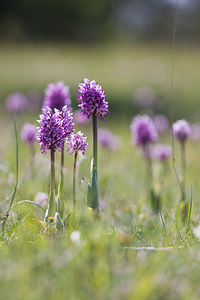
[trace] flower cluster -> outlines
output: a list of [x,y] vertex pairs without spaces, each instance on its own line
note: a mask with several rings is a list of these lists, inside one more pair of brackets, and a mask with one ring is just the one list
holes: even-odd
[[74,131],[73,114],[69,108],[68,108],[66,104],[62,109],[61,111],[60,111],[56,109],[55,108],[55,112],[61,117],[62,121],[62,126],[64,130],[64,132],[65,138],[69,138],[70,136]]
[[134,143],[139,146],[145,147],[148,143],[152,143],[157,141],[157,131],[154,124],[152,120],[149,116],[145,115],[137,115],[133,120],[130,126],[131,131],[133,140],[133,144]]
[[22,127],[21,134],[21,138],[26,144],[31,145],[35,142],[37,135],[37,127],[31,124],[27,123]]
[[83,156],[84,155],[88,144],[85,142],[87,138],[88,137],[83,137],[83,133],[80,131],[78,131],[77,134],[72,134],[70,138],[67,142],[68,146],[68,150],[70,153],[71,154],[75,153],[78,154],[78,152],[82,152]]
[[66,105],[64,106],[60,112],[58,109],[54,109],[54,111],[50,108],[49,107],[43,108],[43,114],[41,115],[40,116],[38,131],[39,134],[37,138],[39,140],[41,147],[41,151],[46,154],[47,149],[52,150],[55,152],[57,150],[61,151],[64,143],[70,136],[73,132],[74,130],[73,115]]
[[15,93],[10,95],[9,95],[7,99],[6,100],[6,108],[9,112],[14,113],[18,113],[26,109],[27,109],[28,105],[28,101],[24,94],[19,93]]
[[70,105],[71,103],[69,89],[69,87],[64,85],[64,82],[60,81],[54,84],[53,83],[49,84],[46,90],[45,91],[45,97],[43,105],[43,107],[48,107],[52,109],[56,108],[57,109],[61,111],[64,106],[66,105]]
[[170,145],[169,145],[157,144],[159,145],[155,145],[152,150],[151,153],[152,158],[156,160],[162,161],[166,161],[172,154],[172,149]]
[[46,153],[48,149],[49,150],[53,150],[54,152],[57,150],[61,151],[63,144],[66,140],[65,133],[64,129],[62,125],[62,118],[60,114],[61,113],[55,112],[54,114],[54,112],[51,108],[47,107],[43,108],[43,112],[40,116],[40,120],[38,120],[39,125],[38,130],[38,136],[37,138],[40,144],[42,153]]
[[174,136],[175,137],[182,143],[184,143],[188,138],[191,134],[191,128],[189,123],[185,120],[179,120],[174,123],[172,128],[172,132]]
[[99,85],[93,80],[91,81],[85,78],[83,83],[79,83],[78,98],[79,106],[81,110],[82,114],[90,118],[91,115],[100,116],[101,119],[104,120],[104,115],[109,112],[108,108],[108,104],[105,100],[105,93],[102,89],[100,85]]

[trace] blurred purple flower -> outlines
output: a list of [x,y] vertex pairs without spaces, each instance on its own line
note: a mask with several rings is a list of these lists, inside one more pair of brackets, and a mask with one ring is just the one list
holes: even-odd
[[40,116],[40,120],[38,120],[39,125],[38,130],[38,135],[37,140],[39,141],[41,148],[39,149],[43,152],[41,153],[46,153],[48,148],[48,150],[53,150],[54,152],[57,150],[61,151],[62,149],[63,144],[66,140],[65,131],[62,125],[63,120],[60,114],[58,111],[54,113],[52,109],[48,107],[47,108],[43,108],[43,112]]
[[45,91],[45,97],[43,105],[43,107],[48,107],[52,109],[56,108],[57,109],[61,111],[64,106],[66,105],[70,105],[71,103],[69,89],[69,87],[64,85],[64,82],[60,81],[54,84],[52,83],[48,85]]
[[100,85],[99,85],[93,80],[91,81],[85,78],[83,82],[79,83],[78,98],[79,106],[81,110],[81,113],[89,118],[90,118],[91,115],[100,116],[101,119],[104,120],[104,115],[108,113],[109,112],[108,108],[108,104],[105,100],[105,93],[102,89]]
[[163,115],[156,115],[154,119],[154,123],[156,128],[158,132],[158,133],[162,134],[167,131],[167,130],[169,127],[169,123],[167,118]]
[[68,146],[68,150],[70,153],[71,154],[76,153],[77,155],[80,151],[84,155],[88,144],[86,143],[85,142],[87,138],[88,137],[83,137],[83,133],[80,131],[78,131],[77,134],[72,134],[70,138],[67,142]]
[[172,132],[174,136],[175,137],[182,143],[184,143],[188,138],[191,134],[191,128],[189,123],[185,120],[179,120],[175,122],[172,127]]
[[74,127],[73,118],[73,114],[67,105],[65,105],[62,109],[61,111],[60,111],[56,109],[55,108],[55,112],[59,115],[60,115],[62,122],[62,126],[64,130],[64,132],[65,138],[69,138],[70,136],[74,131],[73,125]]
[[78,110],[74,112],[74,122],[78,125],[87,125],[90,121],[86,116],[82,114],[80,110]]
[[110,151],[114,151],[118,149],[120,146],[120,141],[118,137],[113,134],[107,129],[99,129],[98,132],[98,139],[99,145],[105,148]]
[[22,127],[21,134],[21,138],[24,142],[30,146],[31,145],[36,141],[37,135],[37,127],[31,124],[27,123]]
[[9,112],[14,113],[18,113],[27,109],[28,107],[28,102],[26,96],[21,93],[17,93],[19,92],[12,94],[7,97],[6,102],[6,108]]
[[35,200],[34,201],[38,204],[44,207],[46,207],[48,203],[48,196],[47,194],[42,192],[38,192],[35,197]]
[[172,154],[172,149],[170,145],[158,144],[159,145],[155,145],[151,150],[151,155],[153,159],[161,161],[165,161],[169,159],[169,158]]
[[135,117],[131,123],[130,127],[133,140],[134,144],[138,145],[139,146],[145,147],[148,143],[152,143],[157,141],[158,136],[157,135],[157,131],[154,124],[152,120],[149,116],[145,115],[139,115]]
[[197,124],[193,124],[191,127],[191,136],[190,136],[192,140],[196,141],[200,141],[200,125],[196,123]]
[[140,87],[135,91],[134,96],[135,101],[141,106],[144,107],[151,107],[153,104],[155,100],[155,94],[152,88],[151,88],[147,86],[144,86]]

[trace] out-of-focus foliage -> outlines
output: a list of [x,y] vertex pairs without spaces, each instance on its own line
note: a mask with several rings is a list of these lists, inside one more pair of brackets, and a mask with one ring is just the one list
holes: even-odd
[[89,0],[82,1],[80,0],[56,0],[58,1],[50,0],[4,0],[1,6],[1,36],[8,31],[8,33],[15,35],[24,33],[25,36],[37,36],[45,38],[62,38],[81,39],[81,40],[90,38],[94,39],[106,33],[107,24],[112,11],[113,3],[119,1],[107,0],[97,0],[93,2]]
[[[0,4],[0,38],[7,39],[41,38],[44,39],[63,39],[85,41],[94,41],[114,35],[120,36],[121,35],[130,37],[141,36],[152,38],[168,38],[171,33],[175,11],[176,0],[99,0],[94,1],[88,0],[83,1],[79,0],[59,0],[55,1],[51,0],[2,0]],[[200,2],[197,0],[182,0],[178,2],[178,29],[179,35],[185,38],[197,38],[200,31]]]

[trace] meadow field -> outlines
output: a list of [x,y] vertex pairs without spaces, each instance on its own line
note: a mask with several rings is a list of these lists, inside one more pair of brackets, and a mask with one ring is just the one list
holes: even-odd
[[[174,112],[174,121],[184,118],[192,124],[199,121],[199,105],[200,55],[198,46],[177,45],[175,57],[175,88],[173,102],[171,98],[171,44],[155,44],[121,43],[114,42],[106,45],[26,44],[12,45],[2,44],[0,48],[0,104],[0,184],[1,196],[0,203],[1,225],[13,195],[18,176],[17,189],[9,216],[3,230],[1,226],[0,249],[0,299],[68,299],[72,300],[105,299],[133,300],[153,299],[188,299],[195,300],[200,298],[199,278],[200,266],[199,244],[200,192],[200,147],[199,142],[189,139],[186,144],[186,201],[191,206],[186,219],[181,218],[180,189],[172,163],[171,157],[164,167],[160,161],[153,161],[152,169],[155,190],[160,196],[162,205],[160,211],[156,212],[151,209],[150,200],[147,192],[150,185],[146,170],[146,162],[139,148],[131,143],[130,123],[135,115],[147,113],[135,103],[133,95],[136,89],[141,86],[149,86],[154,89],[156,96],[155,106],[148,112],[152,118],[156,114],[166,115],[171,123],[170,115],[172,107]],[[50,168],[50,155],[40,153],[39,143],[35,143],[35,154],[32,158],[29,147],[21,140],[20,133],[24,123],[37,124],[41,110],[26,111],[16,116],[17,137],[14,128],[14,117],[5,110],[5,98],[10,94],[18,91],[26,94],[31,91],[39,91],[44,98],[44,90],[49,83],[63,80],[70,88],[73,111],[78,108],[77,93],[78,83],[85,78],[96,80],[105,90],[110,112],[105,118],[105,122],[98,120],[98,128],[106,128],[119,138],[119,147],[113,151],[99,146],[98,155],[99,171],[98,175],[100,211],[99,215],[87,208],[87,187],[90,180],[90,162],[92,155],[92,122],[83,126],[77,125],[76,131],[81,130],[87,138],[88,147],[84,157],[79,155],[78,167],[77,212],[72,214],[72,194],[73,156],[66,151],[65,158],[65,170],[64,193],[66,215],[64,232],[57,230],[54,226],[46,227],[44,220],[46,206],[42,207],[34,205],[38,192],[49,194]],[[181,171],[180,144],[174,139],[175,170],[181,179]],[[171,128],[163,135],[159,135],[158,143],[172,144]],[[59,182],[60,155],[56,152],[56,190]]]

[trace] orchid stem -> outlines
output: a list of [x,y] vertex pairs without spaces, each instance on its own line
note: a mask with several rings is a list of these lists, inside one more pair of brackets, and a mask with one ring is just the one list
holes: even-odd
[[51,177],[50,188],[50,192],[51,194],[55,193],[55,153],[52,149],[51,151]]
[[185,143],[183,143],[185,142],[181,143],[181,154],[182,170],[182,174],[183,178],[182,179],[182,201],[185,201],[186,196],[185,185],[185,181],[186,165],[185,149]]
[[60,214],[62,215],[64,210],[64,144],[63,144],[61,152],[61,169],[60,186],[60,196],[58,205]]
[[75,153],[74,159],[74,163],[73,178],[73,207],[75,210],[76,200],[76,166],[78,153],[76,151]]
[[97,172],[97,141],[98,137],[97,128],[97,118],[94,114],[93,117],[93,157],[94,161],[93,162],[94,166],[96,169]]

